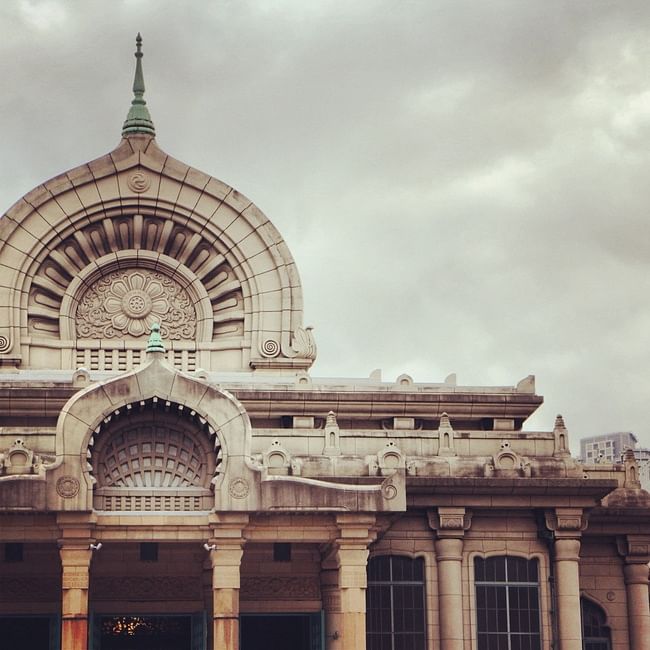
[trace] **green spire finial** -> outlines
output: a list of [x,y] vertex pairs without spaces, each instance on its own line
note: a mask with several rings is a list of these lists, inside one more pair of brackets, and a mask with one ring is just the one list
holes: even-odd
[[139,32],[136,38],[136,66],[133,87],[134,98],[122,130],[122,135],[126,137],[131,134],[138,133],[155,136],[155,129],[150,114],[143,96],[145,91],[145,87],[142,66],[142,60],[143,54],[141,50],[142,38]]
[[148,342],[146,350],[147,353],[158,352],[164,353],[165,350],[162,338],[160,334],[160,326],[158,323],[154,323],[151,328],[151,333]]

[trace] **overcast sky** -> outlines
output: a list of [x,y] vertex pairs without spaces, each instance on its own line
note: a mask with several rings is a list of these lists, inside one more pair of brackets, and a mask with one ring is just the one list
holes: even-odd
[[526,428],[551,429],[556,412],[564,415],[575,450],[580,436],[632,429],[650,447],[650,3],[646,0],[449,0],[192,0],[2,0],[0,7],[0,139],[0,206],[3,211],[41,181],[115,148],[131,97],[135,33],[143,32],[146,96],[162,149],[235,187],[256,203],[282,232],[302,273],[306,324],[314,325],[319,351],[314,376],[366,377],[377,367],[391,381],[405,371],[417,381],[441,381],[455,371],[460,385],[512,385],[532,373],[546,402]]

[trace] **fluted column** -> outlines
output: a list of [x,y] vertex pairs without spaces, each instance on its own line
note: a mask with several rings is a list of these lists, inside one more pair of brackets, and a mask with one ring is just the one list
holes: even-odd
[[212,620],[212,649],[217,650],[239,650],[239,638],[240,634],[239,619],[240,571],[245,541],[242,531],[249,521],[246,515],[221,516],[215,515],[216,522],[213,526],[213,536],[208,543],[215,548],[209,551],[212,570],[213,605]]
[[436,531],[437,538],[435,542],[438,584],[440,641],[440,650],[464,650],[464,637],[462,575],[463,537],[471,522],[471,515],[463,508],[441,507],[428,513],[430,526]]
[[580,559],[581,533],[587,525],[582,509],[570,508],[558,508],[545,514],[548,528],[554,532],[554,567],[556,590],[556,609],[559,650],[582,650],[582,627],[580,601],[579,563]]
[[624,575],[626,587],[629,636],[629,647],[635,650],[650,650],[650,618],[649,585],[650,538],[646,536],[629,535],[618,541],[619,549],[625,557]]

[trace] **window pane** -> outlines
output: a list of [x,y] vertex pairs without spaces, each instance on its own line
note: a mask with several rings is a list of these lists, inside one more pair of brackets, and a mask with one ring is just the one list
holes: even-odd
[[402,556],[380,556],[369,561],[368,568],[367,611],[367,650],[425,650],[426,635],[424,584],[424,562],[422,558],[413,559]]
[[538,573],[538,565],[537,560],[506,556],[485,559],[475,558],[475,579],[478,644],[480,650],[539,650],[541,646],[539,615],[539,588],[528,583],[537,583]]

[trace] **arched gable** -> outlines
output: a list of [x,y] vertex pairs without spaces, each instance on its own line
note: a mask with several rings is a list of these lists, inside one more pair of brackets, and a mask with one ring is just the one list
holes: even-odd
[[[92,509],[98,468],[94,467],[93,447],[106,448],[106,437],[117,433],[110,425],[112,419],[134,416],[132,420],[134,430],[138,422],[137,414],[152,409],[169,410],[174,414],[170,421],[183,417],[195,423],[193,438],[197,445],[207,449],[206,441],[210,439],[215,458],[206,464],[213,475],[214,500],[209,508],[232,509],[232,485],[245,484],[248,488],[245,496],[235,492],[236,504],[242,510],[256,507],[257,490],[253,489],[260,476],[250,464],[251,425],[245,410],[234,396],[199,379],[176,370],[165,361],[163,352],[148,353],[147,362],[138,369],[87,387],[71,398],[62,410],[57,423],[56,442],[56,462],[49,471],[53,472],[51,480],[72,482],[79,486],[77,498],[71,499],[62,494],[57,509]],[[174,487],[162,484],[151,486],[144,485],[135,487],[154,487],[157,495],[161,495],[161,488]],[[206,440],[199,440],[201,428],[205,431]],[[109,488],[114,486],[105,483],[101,487]]]
[[316,354],[311,333],[302,328],[302,295],[298,272],[288,248],[270,221],[252,202],[231,187],[166,155],[149,135],[130,135],[111,153],[50,180],[20,199],[0,220],[0,339],[0,363],[35,368],[76,368],[81,366],[99,370],[126,370],[136,365],[152,320],[159,320],[170,349],[170,361],[185,371],[198,367],[236,370],[310,367]]

